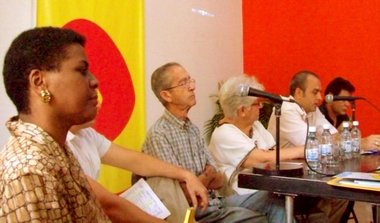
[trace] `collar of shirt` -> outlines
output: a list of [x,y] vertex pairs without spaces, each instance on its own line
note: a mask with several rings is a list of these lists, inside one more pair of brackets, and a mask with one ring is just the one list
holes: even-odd
[[[319,108],[321,112],[325,117],[331,124],[332,125],[333,125],[333,121],[330,117],[328,113],[327,107],[326,106],[326,102],[323,102],[323,103]],[[338,115],[337,118],[337,120],[334,127],[337,128],[340,126],[343,121],[349,121],[350,119],[348,115]]]
[[[283,102],[283,107],[285,106],[289,108],[294,108],[291,106],[294,106],[297,112],[298,112],[302,119],[303,120],[306,122],[306,120],[312,116],[312,112],[308,113],[306,113],[302,107],[297,103],[287,102]],[[287,99],[291,99],[295,101],[294,97],[292,96],[288,96],[290,97],[283,97]]]
[[76,136],[76,135],[69,131],[68,132],[66,137],[66,141],[72,141]]
[[183,129],[188,128],[190,124],[190,121],[187,117],[185,121],[177,118],[171,112],[166,109],[165,109],[163,117],[169,121],[167,122],[169,122],[177,126],[179,127],[177,128]]
[[[11,135],[15,137],[23,137],[28,138],[40,144],[47,144],[56,143],[54,139],[46,132],[43,129],[36,125],[31,123],[23,122],[18,116],[14,116],[7,121],[6,126],[8,129]],[[30,131],[25,131],[28,129]]]

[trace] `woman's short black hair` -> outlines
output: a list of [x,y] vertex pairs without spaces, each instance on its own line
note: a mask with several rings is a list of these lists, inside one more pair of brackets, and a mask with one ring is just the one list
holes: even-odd
[[38,27],[23,32],[13,40],[5,56],[3,71],[3,77],[6,91],[11,100],[15,104],[16,108],[19,113],[30,113],[28,91],[29,82],[28,77],[29,73],[34,69],[47,70],[45,71],[59,70],[61,63],[67,56],[66,51],[67,46],[75,44],[85,45],[85,38],[73,30],[54,27]]

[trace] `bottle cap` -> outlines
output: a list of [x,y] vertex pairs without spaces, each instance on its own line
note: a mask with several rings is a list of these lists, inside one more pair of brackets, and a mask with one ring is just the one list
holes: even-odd
[[359,121],[353,121],[353,126],[359,126]]
[[309,132],[316,132],[316,127],[314,126],[309,126]]
[[349,122],[343,122],[343,128],[348,128],[349,126]]
[[323,129],[326,129],[324,130],[329,129],[330,129],[330,125],[328,124],[323,124]]

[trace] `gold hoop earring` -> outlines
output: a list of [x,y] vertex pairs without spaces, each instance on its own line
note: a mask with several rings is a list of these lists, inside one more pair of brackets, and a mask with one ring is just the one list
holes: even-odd
[[40,95],[41,97],[43,102],[46,103],[50,103],[52,98],[51,95],[51,94],[47,89],[43,89],[40,91]]

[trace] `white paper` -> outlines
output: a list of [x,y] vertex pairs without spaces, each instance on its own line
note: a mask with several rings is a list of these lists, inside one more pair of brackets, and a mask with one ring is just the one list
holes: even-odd
[[376,188],[380,188],[380,182],[364,180],[346,180],[344,179],[339,181],[339,184],[354,186],[359,187],[367,187]]
[[380,181],[380,175],[375,173],[357,172],[343,172],[334,176],[337,177],[345,179],[350,179],[363,180],[367,180]]
[[161,219],[164,219],[170,215],[169,211],[154,192],[153,191],[146,181],[142,178],[140,180],[135,183],[132,187],[120,194],[120,196],[128,200],[149,214]]

